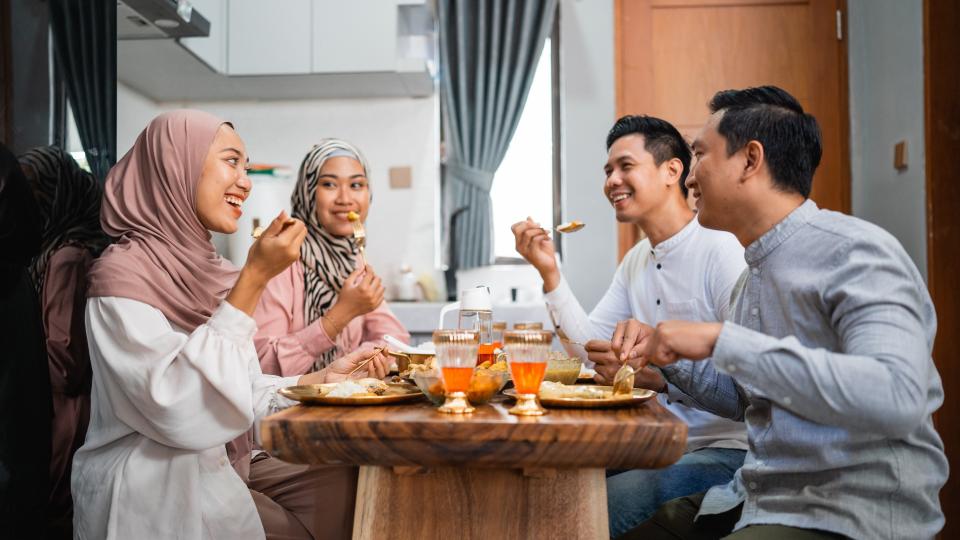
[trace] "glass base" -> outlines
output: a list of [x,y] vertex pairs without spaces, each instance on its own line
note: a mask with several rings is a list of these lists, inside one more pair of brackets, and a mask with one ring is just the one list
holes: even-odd
[[510,414],[522,416],[539,416],[547,414],[547,410],[540,405],[536,394],[529,393],[531,394],[517,394],[517,402],[515,406],[508,410]]
[[437,410],[441,413],[452,414],[468,414],[474,412],[475,408],[470,405],[466,397],[466,392],[452,392],[447,395],[445,403]]

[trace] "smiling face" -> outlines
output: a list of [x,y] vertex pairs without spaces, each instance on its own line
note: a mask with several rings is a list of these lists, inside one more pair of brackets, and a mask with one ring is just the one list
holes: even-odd
[[318,220],[325,230],[331,234],[342,237],[352,235],[353,228],[347,216],[352,211],[359,214],[361,223],[366,221],[370,203],[370,195],[368,181],[362,165],[358,160],[344,156],[328,158],[319,171],[316,194],[316,209]]
[[694,161],[686,185],[695,198],[700,222],[703,226],[715,229],[730,230],[731,218],[738,215],[738,199],[742,194],[742,174],[746,166],[746,158],[743,149],[728,156],[726,140],[717,130],[723,111],[713,114],[693,143]]
[[669,198],[678,196],[679,188],[673,187],[679,177],[682,166],[677,158],[669,159],[657,166],[654,156],[646,150],[643,136],[635,134],[621,137],[612,144],[608,153],[608,160],[604,168],[606,179],[604,186],[604,194],[615,209],[617,221],[628,223],[639,223],[654,209],[664,204]]
[[249,195],[252,185],[246,170],[248,159],[244,143],[231,126],[224,124],[219,128],[206,156],[197,189],[196,203],[198,216],[201,222],[208,230],[228,234],[236,232],[238,225],[238,220],[242,214],[241,206]]

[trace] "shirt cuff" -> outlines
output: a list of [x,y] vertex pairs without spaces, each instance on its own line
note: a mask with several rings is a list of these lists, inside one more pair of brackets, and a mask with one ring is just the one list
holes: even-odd
[[553,305],[562,305],[575,298],[569,285],[565,278],[561,275],[560,281],[557,287],[553,290],[547,293],[544,293],[544,298],[548,306]]
[[326,332],[322,325],[322,317],[316,320],[312,323],[307,325],[300,331],[296,334],[302,348],[312,356],[316,357],[327,351],[334,345],[334,341]]
[[718,370],[735,378],[742,385],[753,385],[758,383],[758,376],[761,370],[757,367],[764,353],[774,346],[778,340],[772,337],[728,321],[724,323],[715,345],[712,358],[714,365]]
[[236,342],[241,343],[251,342],[257,330],[257,326],[254,319],[228,302],[223,301],[207,322],[207,326],[218,333]]
[[298,384],[300,377],[298,374],[298,376],[284,377],[278,379],[275,389],[278,409],[284,409],[297,404],[298,402],[285,397],[279,393],[279,390],[286,387],[299,385]]

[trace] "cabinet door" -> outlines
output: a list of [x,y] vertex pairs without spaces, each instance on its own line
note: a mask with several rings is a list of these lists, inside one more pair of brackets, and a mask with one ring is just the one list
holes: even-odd
[[229,22],[227,59],[229,75],[305,74],[310,72],[312,39],[311,18],[311,0],[289,0],[275,1],[253,0],[230,0],[228,4],[228,18]]
[[338,73],[392,71],[397,70],[397,17],[398,9],[396,0],[354,0],[347,2],[340,0],[313,0],[313,58],[312,69],[314,73]]
[[181,44],[215,71],[221,73],[226,71],[226,41],[227,33],[226,0],[191,0],[194,10],[199,13],[210,22],[210,32],[208,37],[183,38],[179,40]]

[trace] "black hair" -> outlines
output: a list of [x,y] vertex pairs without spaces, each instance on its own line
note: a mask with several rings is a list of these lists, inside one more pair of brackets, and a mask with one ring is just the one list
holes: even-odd
[[609,131],[606,142],[608,152],[615,141],[625,136],[636,134],[643,137],[645,150],[652,155],[657,166],[670,159],[676,158],[680,160],[683,166],[679,183],[682,194],[686,198],[688,190],[685,183],[691,164],[691,149],[678,130],[670,123],[659,118],[643,115],[628,115],[620,118]]
[[784,191],[800,193],[804,198],[810,195],[814,174],[822,156],[821,134],[817,121],[813,116],[805,112],[799,102],[785,90],[775,86],[763,86],[739,90],[725,90],[716,93],[709,104],[710,112],[725,111],[717,128],[720,135],[726,139],[727,153],[731,155],[742,148],[752,140],[758,141],[762,146],[775,186]]

